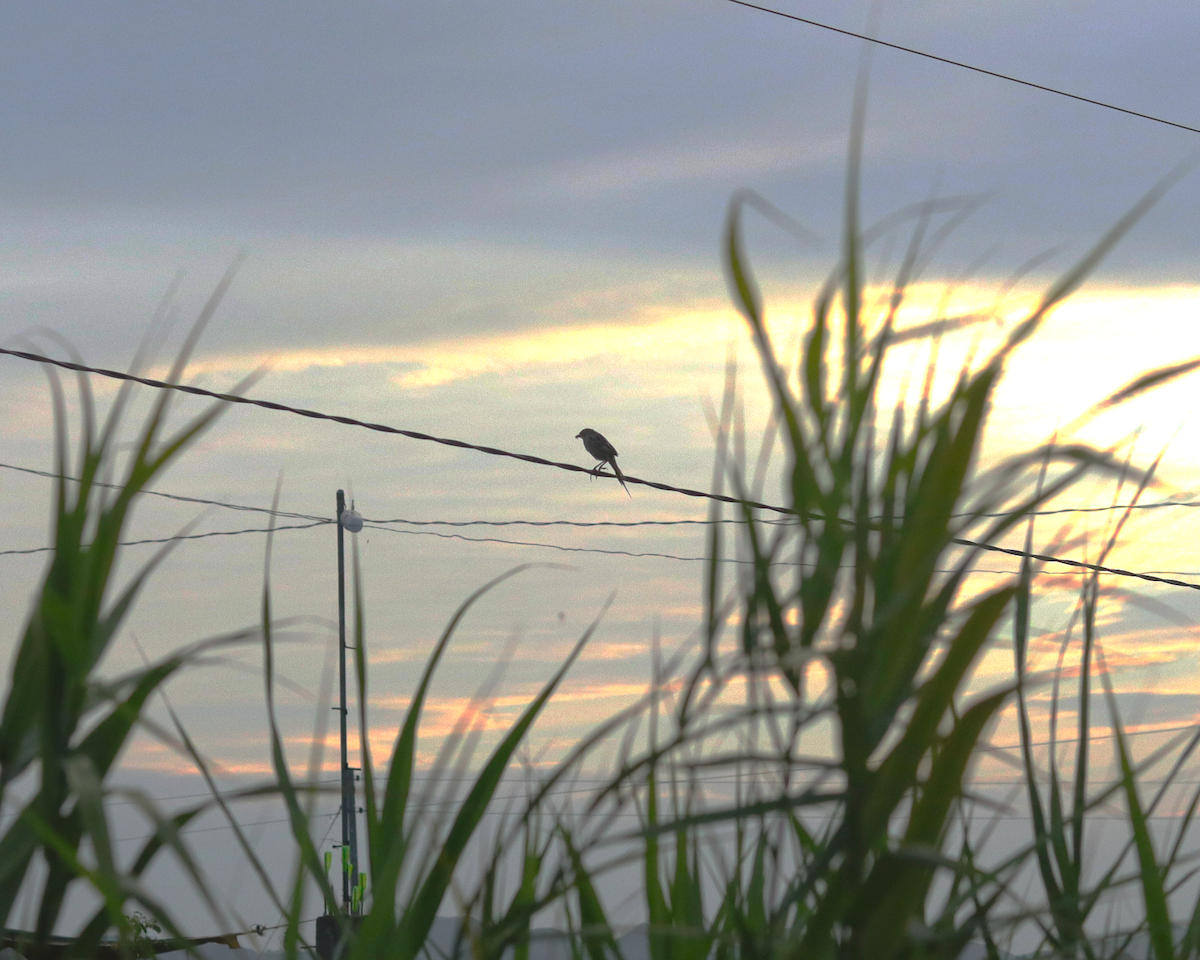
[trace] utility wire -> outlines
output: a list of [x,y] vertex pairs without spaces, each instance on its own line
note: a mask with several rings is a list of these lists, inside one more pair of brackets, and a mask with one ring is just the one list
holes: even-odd
[[[333,520],[320,520],[313,523],[277,526],[270,528],[248,528],[236,530],[216,531],[195,534],[177,535],[168,537],[121,541],[118,546],[128,546],[152,544],[161,544],[176,541],[205,539],[206,538],[232,536],[255,533],[262,534],[285,530],[307,529],[333,523]],[[57,548],[53,546],[45,546],[36,548],[4,550],[0,552],[0,556],[13,555],[27,555],[53,551]]]
[[[739,518],[621,521],[581,521],[561,520],[539,521],[519,519],[502,521],[480,520],[456,521],[425,521],[402,518],[376,519],[364,518],[367,522],[379,524],[401,524],[419,526],[530,526],[534,527],[563,526],[584,528],[597,527],[624,527],[698,525],[744,525],[749,521]],[[153,490],[140,490],[139,495],[153,496],[181,502],[220,507],[237,511],[256,512],[278,517],[331,522],[332,518],[169,493]],[[1166,500],[1148,503],[1124,503],[1091,507],[1068,507],[1031,511],[1028,516],[1046,516],[1076,513],[1095,513],[1122,510],[1146,510],[1171,507],[1200,508],[1200,500]],[[0,468],[56,480],[61,478],[59,473],[0,462]],[[986,518],[1006,516],[1002,513],[957,513],[950,516],[957,518],[972,516]],[[798,523],[796,519],[763,519],[760,523],[790,525]],[[120,484],[93,481],[93,485],[110,489],[124,489]],[[61,477],[70,482],[78,483],[80,479],[73,477]]]
[[[476,526],[501,527],[515,526],[544,527],[560,526],[578,528],[631,528],[657,526],[703,525],[707,526],[728,524],[745,525],[748,521],[741,519],[710,519],[620,521],[579,521],[561,520],[539,521],[521,519],[500,521],[484,520],[452,521],[430,520],[414,520],[402,518],[378,519],[364,518],[364,522],[377,525],[398,524],[412,526],[441,526],[458,528]],[[798,520],[780,519],[760,521],[766,523],[788,525],[797,524]]]
[[1042,554],[1032,553],[959,538],[951,538],[952,543],[977,548],[991,552],[996,552],[1021,558],[1026,558],[1065,565],[1094,572],[1141,579],[1145,581],[1200,590],[1200,584],[1192,583],[1155,575],[1099,565]]
[[[558,551],[621,556],[637,558],[658,558],[685,561],[709,562],[710,558],[706,556],[684,556],[653,552],[640,552],[595,548],[573,547],[541,542],[519,541],[497,538],[473,537],[457,534],[397,529],[366,523],[365,527],[386,532],[411,535],[420,535],[482,543],[490,543],[553,549]],[[1017,571],[985,569],[976,569],[969,572],[975,574],[1016,575]],[[817,565],[790,561],[771,561],[770,566],[814,567]],[[754,565],[756,560],[720,557],[718,562]],[[853,569],[852,565],[841,565],[838,569]],[[951,573],[956,571],[940,569],[937,573]]]
[[[1148,510],[1171,507],[1180,507],[1191,508],[1200,507],[1200,501],[1194,500],[1166,500],[1148,503],[1122,503],[1105,506],[1089,507],[1069,507],[1048,509],[1030,512],[1028,516],[1048,516],[1072,513],[1092,513],[1133,510]],[[978,514],[982,517],[999,517],[1005,514]],[[967,516],[970,514],[956,514],[952,516]]]
[[[214,506],[237,511],[261,513],[278,517],[326,522],[334,522],[330,519],[316,516],[214,500],[168,493],[152,490],[144,489],[139,491],[139,495],[152,496],[182,502],[210,506]],[[8,464],[0,462],[0,469],[6,469],[55,480],[60,479],[79,484],[79,478],[61,475],[54,472]],[[125,488],[120,484],[93,480],[92,485],[108,489],[120,490]]]
[[[1123,731],[1123,736],[1128,737],[1175,733],[1197,729],[1197,724],[1190,723],[1181,725],[1161,728],[1150,728],[1131,731]],[[1078,743],[1079,737],[1057,737],[1053,740],[1047,740],[1030,743],[1030,747],[1060,746]],[[1024,749],[1021,742],[1001,744],[987,744],[979,748],[986,751],[1014,751]],[[1089,734],[1085,739],[1089,741],[1112,739],[1113,733],[1105,733]]]
[[[479,526],[525,526],[538,527],[561,526],[585,528],[596,527],[627,527],[697,525],[745,525],[750,521],[740,518],[617,521],[580,521],[560,520],[538,521],[521,519],[500,521],[485,520],[447,521],[436,520],[426,521],[403,518],[380,519],[364,518],[368,522],[378,524],[401,524],[415,526],[445,526],[456,527]],[[1078,513],[1086,514],[1130,510],[1145,510],[1169,507],[1200,507],[1200,500],[1167,500],[1149,503],[1123,503],[1092,507],[1063,507],[1028,512],[1025,516],[1048,516]],[[1009,515],[1005,513],[964,513],[951,514],[951,518],[975,517],[992,519]],[[798,519],[761,519],[760,523],[778,525],[798,525]]]
[[[623,556],[635,558],[657,558],[684,561],[708,562],[707,556],[685,556],[654,552],[636,552],[597,548],[573,547],[534,541],[518,541],[500,538],[471,537],[459,534],[440,533],[433,531],[402,530],[366,523],[366,528],[392,533],[453,539],[471,542],[544,548],[567,552]],[[265,534],[279,531],[307,529],[334,524],[332,519],[318,518],[315,522],[262,528],[251,528],[125,541],[120,541],[119,546],[128,546],[166,543],[175,541],[247,534]],[[0,556],[36,554],[55,551],[54,545],[35,548],[0,550]],[[979,569],[970,572],[980,574],[1013,575],[1014,571]],[[721,557],[719,563],[754,564],[753,560]],[[794,562],[777,561],[772,566],[805,566]]]
[[[249,405],[280,412],[285,412],[311,419],[331,421],[372,431],[400,436],[527,462],[543,466],[551,466],[565,471],[595,475],[593,468],[553,461],[544,458],[398,428],[386,425],[243,396],[216,392],[190,385],[169,382],[104,368],[99,368],[24,351],[0,348],[0,354],[35,362],[48,364],[78,372],[89,373],[128,382],[133,382],[159,389],[167,389],[235,404]],[[625,474],[624,479],[628,482],[696,498],[709,499],[732,504],[740,504],[784,514],[795,514],[790,509],[637,478]],[[612,477],[611,473],[599,475]]]
[[[520,541],[498,538],[471,537],[459,534],[440,533],[432,531],[399,530],[367,523],[364,527],[391,533],[454,539],[470,542],[545,548],[567,552],[623,556],[635,558],[657,558],[684,561],[708,562],[707,556],[685,556],[654,552],[636,552],[598,548],[572,547],[533,541]],[[323,519],[312,523],[276,526],[269,528],[251,528],[118,542],[120,546],[159,544],[182,540],[190,540],[246,534],[264,534],[287,530],[309,529],[333,524],[333,519]],[[36,554],[55,551],[53,545],[35,548],[0,550],[0,556]],[[1016,571],[977,569],[970,572],[976,574],[1014,575]],[[721,557],[719,563],[754,564],[753,560]],[[775,561],[771,566],[810,566],[794,562]]]
[[1009,75],[930,53],[838,27],[743,0],[727,0],[736,5],[801,23],[891,49],[1049,93],[1196,134],[1200,134],[1200,128],[1134,110]]
[[[460,534],[398,529],[367,523],[364,527],[391,533],[434,537],[472,542],[548,548],[564,552],[572,552],[623,556],[635,558],[659,558],[686,561],[695,561],[708,562],[710,558],[706,556],[684,556],[653,552],[635,552],[619,550],[563,546],[541,542],[519,541],[498,538],[472,537]],[[721,557],[718,562],[745,564],[753,565],[756,560]],[[779,561],[772,562],[771,566],[814,566],[809,564],[801,564],[794,562]],[[1010,571],[981,571],[976,572],[997,573],[1006,573]]]
[[[431,536],[443,539],[452,539],[471,542],[547,548],[565,552],[590,553],[623,556],[637,558],[659,558],[686,561],[706,561],[710,558],[702,556],[683,556],[652,552],[636,552],[595,548],[574,547],[538,542],[467,536],[462,534],[400,529],[365,522],[366,528],[397,534],[424,536]],[[740,560],[732,558],[720,558],[721,562],[753,563],[753,560]]]
[[[453,539],[471,542],[533,547],[569,552],[642,558],[656,558],[694,562],[709,562],[708,556],[685,556],[654,552],[638,552],[597,548],[573,547],[541,542],[478,537],[429,531],[401,530],[369,523],[366,528],[392,533]],[[1025,557],[1100,572],[1200,590],[1200,585],[1152,574],[1102,566],[1069,559],[999,547],[968,540],[954,538],[950,542],[1019,557]],[[119,542],[122,547],[247,534],[263,534],[286,530],[309,529],[334,523],[333,519],[319,519],[307,524],[283,525],[270,528],[249,528]],[[0,551],[0,556],[34,554],[54,551],[54,546]],[[1016,571],[976,568],[970,574],[1015,575]],[[753,565],[756,560],[721,557],[718,562]],[[770,566],[811,566],[795,561],[771,561]],[[1178,575],[1200,576],[1200,572],[1169,571]],[[951,573],[955,570],[938,570],[939,573]],[[851,569],[847,564],[838,569]]]
[[[286,412],[312,419],[325,420],[378,432],[396,435],[556,468],[571,472],[594,475],[594,469],[550,460],[535,456],[422,433],[268,401],[212,391],[198,387],[159,380],[1,347],[0,354],[80,372],[89,373],[128,382],[134,382],[159,389],[166,389],[237,404],[250,405],[281,412]],[[1200,584],[1117,568],[1011,549],[962,538],[951,538],[950,542],[980,550],[1064,565],[1089,571],[1127,577],[1200,591]],[[784,515],[797,516],[796,511],[789,508],[651,481],[625,475],[625,481],[687,496],[761,509]]]
[[[401,524],[413,526],[442,526],[457,527],[480,526],[504,527],[509,526],[598,528],[602,527],[623,528],[694,525],[701,526],[724,525],[745,525],[749,521],[740,518],[616,521],[582,521],[560,520],[539,521],[522,519],[497,521],[489,520],[446,521],[399,518],[377,519],[363,518],[366,522],[376,524]],[[238,511],[255,512],[278,517],[334,523],[331,518],[151,490],[140,490],[139,495],[153,496],[180,502],[219,507]],[[1048,516],[1075,513],[1095,513],[1122,510],[1145,510],[1172,507],[1200,507],[1200,500],[1167,500],[1148,503],[1124,503],[1092,507],[1068,507],[1031,511],[1028,516]],[[61,477],[58,473],[0,462],[0,468],[56,480]],[[760,523],[779,525],[796,525],[798,519],[761,519]],[[986,518],[1006,516],[1002,513],[955,513],[952,517],[976,516]],[[124,489],[121,484],[93,481],[93,485],[109,489]],[[80,482],[78,478],[69,476],[60,478],[74,483]]]

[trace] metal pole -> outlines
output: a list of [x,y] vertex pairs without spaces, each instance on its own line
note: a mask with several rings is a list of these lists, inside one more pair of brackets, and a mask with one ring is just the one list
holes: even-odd
[[[344,530],[342,524],[342,515],[345,509],[345,492],[338,489],[336,499],[337,513],[338,585],[339,635],[340,731],[342,800],[341,809],[343,858],[343,908],[346,913],[350,913],[352,893],[358,882],[358,865],[356,837],[356,802],[353,770],[348,763],[347,724],[346,635],[345,598]],[[350,856],[345,857],[347,849]]]

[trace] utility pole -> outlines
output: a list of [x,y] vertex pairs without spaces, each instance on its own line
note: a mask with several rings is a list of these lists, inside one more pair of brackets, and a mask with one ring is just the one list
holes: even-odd
[[340,717],[341,772],[342,878],[343,910],[350,915],[354,901],[353,893],[359,885],[358,856],[356,830],[356,793],[354,783],[355,769],[348,765],[347,722],[348,716],[347,701],[345,571],[344,550],[344,529],[357,533],[362,527],[362,519],[353,509],[346,510],[344,490],[338,490],[336,495],[337,521],[339,647]]

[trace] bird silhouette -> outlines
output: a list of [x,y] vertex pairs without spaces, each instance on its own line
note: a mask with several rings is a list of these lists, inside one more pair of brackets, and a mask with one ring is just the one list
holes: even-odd
[[607,463],[611,465],[615,475],[630,498],[632,498],[620,469],[617,465],[616,460],[618,453],[610,442],[600,433],[590,428],[585,428],[575,437],[582,440],[587,452],[600,462],[591,472],[596,476],[601,475],[603,466]]

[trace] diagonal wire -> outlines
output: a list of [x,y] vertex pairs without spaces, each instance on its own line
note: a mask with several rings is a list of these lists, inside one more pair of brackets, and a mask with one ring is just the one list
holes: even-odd
[[[723,525],[745,525],[748,521],[742,518],[647,520],[632,521],[512,520],[468,520],[462,521],[364,518],[368,523],[458,527],[479,526],[501,527],[512,526],[546,527],[559,526],[578,528],[627,528],[696,525],[700,526]],[[152,496],[180,502],[219,507],[237,511],[254,512],[285,518],[332,522],[331,518],[294,512],[150,490],[140,490],[139,495]],[[1083,514],[1131,510],[1148,510],[1173,507],[1200,508],[1200,500],[1166,500],[1147,503],[1121,503],[1090,507],[1067,507],[1030,511],[1029,516],[1046,516],[1079,513]],[[0,468],[56,480],[61,478],[74,483],[81,482],[75,477],[62,477],[54,472],[0,462]],[[796,524],[795,518],[763,519],[757,522],[781,525]],[[976,516],[985,518],[1006,516],[1000,513],[955,513],[952,517]],[[121,485],[93,480],[93,485],[110,489],[123,489]]]
[[[454,447],[556,468],[571,472],[595,475],[594,469],[467,442],[321,412],[275,402],[216,392],[193,386],[154,379],[7,348],[0,348],[0,354],[80,372],[89,373],[161,389],[166,389],[237,404],[249,405],[280,412],[286,412],[312,419],[325,420],[365,429]],[[1076,568],[1200,591],[1200,584],[1042,554],[1036,554],[962,538],[951,538],[950,542],[980,550],[1064,565]],[[651,481],[625,475],[625,481],[691,497],[751,507],[795,517],[798,512],[789,508]]]
[[[200,505],[213,506],[239,511],[262,513],[277,517],[326,522],[334,522],[328,518],[279,510],[265,507],[258,507],[215,500],[167,493],[154,490],[140,490],[138,495],[158,497],[169,500]],[[58,473],[4,463],[0,463],[0,469],[6,469],[55,480],[61,479],[78,484],[80,478],[63,476]],[[119,484],[93,480],[91,485],[108,489],[120,490],[125,489]]]
[[[396,529],[367,523],[364,528],[399,534],[435,537],[469,542],[544,548],[565,552],[621,556],[636,558],[658,558],[682,561],[709,562],[710,558],[703,556],[686,556],[655,552],[636,552],[621,550],[584,547],[574,547],[535,541],[519,541],[501,538],[473,537],[460,534],[429,531]],[[323,519],[309,524],[279,525],[269,528],[252,528],[126,541],[120,541],[121,547],[247,534],[263,534],[287,530],[309,529],[333,524],[333,519]],[[55,551],[53,545],[34,548],[0,550],[0,556],[36,554]],[[1015,575],[1016,571],[977,568],[969,572],[973,574]],[[720,563],[755,564],[754,560],[725,557],[718,557]],[[809,567],[813,565],[788,561],[771,561],[769,566],[794,566]],[[954,571],[938,570],[943,573]]]
[[953,543],[1022,558],[1027,557],[1031,559],[1065,565],[1090,571],[1140,579],[1146,581],[1200,590],[1200,584],[1192,583],[1151,574],[1094,564],[1076,560],[1029,552],[958,538],[950,538]]
[[821,22],[743,0],[728,0],[728,2],[750,9],[801,23],[884,47],[1034,89],[1185,131],[1200,134],[1200,128],[1156,116],[1023,79],[1014,76],[883,40]]
[[[323,525],[332,524],[333,520],[319,520],[313,523],[290,525],[282,525],[269,528],[248,528],[235,530],[213,531],[203,533],[171,536],[167,537],[142,539],[118,542],[120,546],[128,546],[165,543],[177,541],[202,539],[214,537],[221,537],[255,533],[270,533],[274,531],[305,529]],[[51,545],[36,548],[16,549],[0,551],[0,556],[15,555],[27,555],[53,551],[57,548]]]
[[[213,391],[191,385],[175,383],[49,357],[31,352],[0,348],[0,354],[83,373],[90,373],[127,382],[133,382],[159,389],[167,389],[235,404],[249,405],[280,412],[285,412],[311,419],[330,421],[373,431],[415,439],[556,468],[571,472],[596,475],[593,468],[553,461],[540,457],[394,427],[269,401]],[[792,510],[757,502],[636,478],[625,474],[624,479],[628,482],[692,497],[711,499],[732,504],[740,504],[784,514],[795,514]]]
[[[545,548],[559,551],[643,558],[658,558],[684,561],[707,562],[711,559],[704,556],[685,556],[654,552],[641,552],[596,548],[566,546],[542,542],[468,536],[461,534],[397,529],[366,522],[365,528],[406,535],[427,536],[471,542]],[[964,539],[954,538],[950,542],[1019,557],[1025,557],[1115,575],[1200,590],[1200,584],[1192,583],[1147,573],[1103,566],[1070,559],[1000,547]],[[319,519],[305,524],[281,525],[270,528],[249,528],[156,538],[122,541],[121,547],[257,533],[263,534],[275,531],[309,529],[334,523],[333,519]],[[34,554],[54,551],[53,545],[35,548],[15,549],[0,551],[0,556]],[[755,560],[721,557],[719,563],[755,564]],[[771,561],[770,566],[810,566],[806,564],[789,561]],[[1005,575],[1014,571],[977,569],[973,573]],[[1188,571],[1170,571],[1182,575],[1199,575]]]
[[[448,521],[444,520],[417,520],[405,518],[363,519],[371,524],[402,524],[412,526],[440,526],[457,527],[480,526],[498,527],[517,526],[542,527],[562,526],[576,528],[628,528],[696,525],[700,526],[723,525],[744,525],[750,521],[740,518],[615,521],[529,520],[525,519]],[[139,495],[152,496],[180,502],[219,507],[237,511],[256,512],[278,517],[316,521],[333,522],[332,518],[152,490],[140,490]],[[1031,511],[1028,516],[1047,516],[1079,513],[1084,514],[1131,510],[1148,510],[1173,507],[1200,508],[1200,500],[1166,500],[1147,503],[1121,503],[1090,507],[1065,507]],[[75,477],[61,477],[58,473],[0,462],[0,468],[56,480],[61,478],[74,483],[81,482]],[[953,518],[976,516],[983,518],[1007,516],[1001,513],[954,513]],[[787,519],[762,519],[757,522],[779,525],[794,525],[798,520]],[[123,489],[120,484],[92,481],[93,485],[110,489]]]

